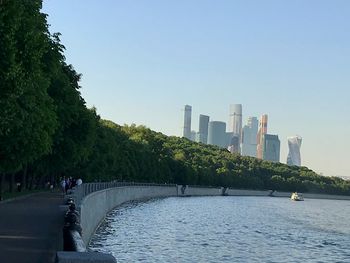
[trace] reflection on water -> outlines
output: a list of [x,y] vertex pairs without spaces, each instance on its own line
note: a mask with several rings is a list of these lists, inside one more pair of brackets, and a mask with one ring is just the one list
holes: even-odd
[[107,215],[106,220],[97,231],[90,244],[90,250],[112,253],[119,262],[279,262],[350,262],[350,201],[321,200],[309,199],[302,202],[293,202],[286,198],[258,197],[201,197],[175,198],[158,199],[145,202],[133,202],[125,204]]

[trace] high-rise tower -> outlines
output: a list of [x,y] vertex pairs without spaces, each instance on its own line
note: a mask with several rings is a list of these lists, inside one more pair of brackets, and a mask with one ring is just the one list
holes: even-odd
[[200,114],[199,117],[199,130],[197,136],[197,142],[201,142],[202,143],[207,144],[208,132],[209,116],[204,115]]
[[262,159],[265,160],[275,162],[279,162],[280,160],[280,141],[278,137],[278,135],[264,134],[263,133],[262,140]]
[[287,159],[287,163],[288,165],[292,165],[301,166],[301,158],[300,151],[302,140],[303,139],[299,136],[298,135],[294,136],[288,137],[288,143],[289,151]]
[[242,151],[242,155],[247,156],[256,157],[257,155],[257,135],[259,123],[257,118],[255,117],[249,117],[248,120],[247,125],[244,126],[242,130],[242,142],[241,147]]
[[240,144],[242,136],[242,104],[231,104],[230,106],[229,125],[229,132],[233,132],[233,133],[239,140],[239,145],[237,149],[234,150],[240,153]]
[[229,125],[229,131],[239,135],[241,135],[242,125],[242,104],[231,104],[230,106]]
[[223,148],[226,147],[226,124],[225,122],[215,121],[211,121],[209,122],[208,135],[208,144],[215,145],[216,145]]
[[269,115],[265,114],[260,117],[259,128],[257,136],[257,158],[262,159],[263,159],[263,135],[267,133],[268,116]]
[[185,105],[184,110],[184,120],[183,133],[183,137],[188,138],[186,139],[191,139],[191,121],[192,107],[189,105]]
[[229,152],[234,153],[240,153],[240,140],[237,134],[231,133],[226,133],[229,137],[228,147],[227,148]]

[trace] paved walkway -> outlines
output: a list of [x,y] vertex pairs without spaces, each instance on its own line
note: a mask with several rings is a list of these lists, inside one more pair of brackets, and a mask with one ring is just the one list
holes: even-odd
[[40,193],[26,198],[5,203],[0,203],[0,263],[15,263],[19,262],[28,263],[54,262],[55,254],[57,250],[62,250],[62,232],[64,211],[60,211],[59,206],[63,204],[63,198],[62,194],[54,193]]

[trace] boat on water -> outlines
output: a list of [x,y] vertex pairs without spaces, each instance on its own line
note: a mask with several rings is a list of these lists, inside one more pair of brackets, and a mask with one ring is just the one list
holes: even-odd
[[299,195],[297,192],[293,192],[291,196],[291,200],[296,201],[304,201],[304,199],[302,195],[302,194],[299,193]]

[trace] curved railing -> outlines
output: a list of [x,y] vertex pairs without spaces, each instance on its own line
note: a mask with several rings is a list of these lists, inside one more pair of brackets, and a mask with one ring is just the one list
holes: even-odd
[[71,189],[66,197],[68,200],[68,198],[72,198],[77,206],[79,206],[84,197],[94,192],[110,188],[128,186],[155,186],[170,187],[174,187],[177,185],[175,184],[166,184],[146,183],[124,182],[119,182],[115,181],[114,182],[110,182],[88,183],[84,183]]

